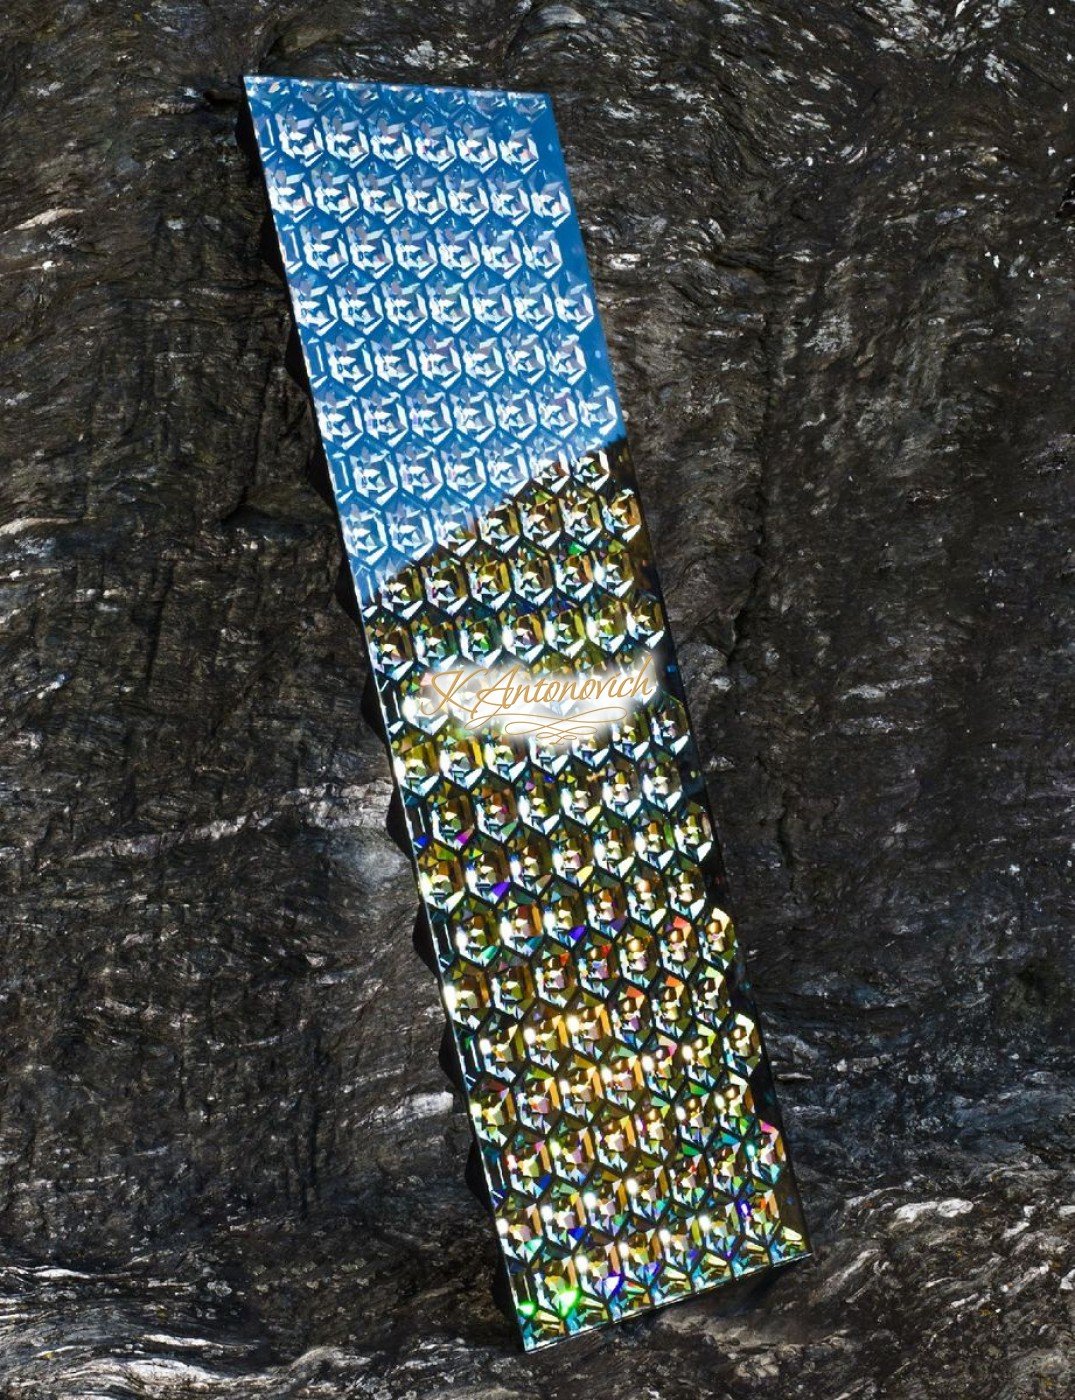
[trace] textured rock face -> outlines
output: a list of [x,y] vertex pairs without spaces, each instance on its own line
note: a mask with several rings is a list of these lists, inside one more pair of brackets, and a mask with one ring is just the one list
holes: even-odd
[[[1075,1391],[1071,1035],[1071,691],[1072,224],[1056,217],[1070,179],[1074,22],[1063,6],[787,5],[331,4],[147,7],[15,4],[2,51],[3,363],[3,914],[0,1184],[4,1311],[0,1390],[31,1397],[605,1396],[1057,1396]],[[413,876],[383,828],[391,787],[384,752],[362,717],[363,648],[335,597],[340,558],[333,517],[306,478],[317,440],[304,397],[285,371],[286,294],[258,252],[265,199],[234,139],[243,70],[535,88],[553,93],[632,436],[818,1256],[752,1298],[712,1298],[525,1361],[489,1297],[496,1243],[462,1178],[469,1128],[436,1063],[442,1020],[433,984],[412,951]]]

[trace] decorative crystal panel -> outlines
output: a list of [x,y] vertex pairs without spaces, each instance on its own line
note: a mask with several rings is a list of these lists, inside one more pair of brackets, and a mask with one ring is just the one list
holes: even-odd
[[740,980],[708,805],[550,105],[544,96],[254,77],[246,81],[258,144],[436,955],[523,1343],[531,1349],[804,1255],[808,1246],[753,1007]]

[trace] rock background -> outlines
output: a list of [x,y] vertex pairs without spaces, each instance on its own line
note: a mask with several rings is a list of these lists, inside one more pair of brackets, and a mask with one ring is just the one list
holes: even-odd
[[[336,1397],[649,1398],[1057,1397],[1075,1394],[1072,1007],[1072,484],[1075,225],[1059,217],[1072,166],[1075,15],[1069,0],[834,5],[683,0],[505,4],[490,0],[219,0],[212,5],[13,1],[0,24],[0,182],[3,740],[0,1116],[0,1395],[24,1398]],[[265,199],[234,139],[242,71],[539,88],[554,96],[631,432],[818,1256],[751,1298],[713,1296],[526,1361],[489,1297],[496,1245],[462,1178],[469,1128],[436,1063],[442,1021],[432,981],[412,951],[413,878],[383,827],[391,785],[384,753],[361,716],[364,651],[335,596],[340,557],[332,515],[306,480],[316,435],[302,394],[285,372],[286,295],[258,252]]]

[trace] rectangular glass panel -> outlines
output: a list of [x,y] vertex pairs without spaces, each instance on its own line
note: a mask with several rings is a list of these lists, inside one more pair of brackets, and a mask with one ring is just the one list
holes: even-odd
[[807,1243],[753,1007],[741,983],[708,805],[550,104],[540,95],[253,77],[246,82],[263,167],[441,978],[524,1346],[534,1348],[806,1254]]

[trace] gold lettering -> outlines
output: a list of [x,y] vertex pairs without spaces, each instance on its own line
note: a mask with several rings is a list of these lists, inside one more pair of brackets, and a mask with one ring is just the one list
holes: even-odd
[[568,742],[623,720],[633,705],[652,697],[659,688],[651,657],[634,666],[601,672],[536,675],[517,665],[506,667],[456,666],[426,673],[422,679],[418,709],[423,718],[433,718],[445,711],[453,713],[472,729],[497,728],[506,735],[535,735],[552,742]]

